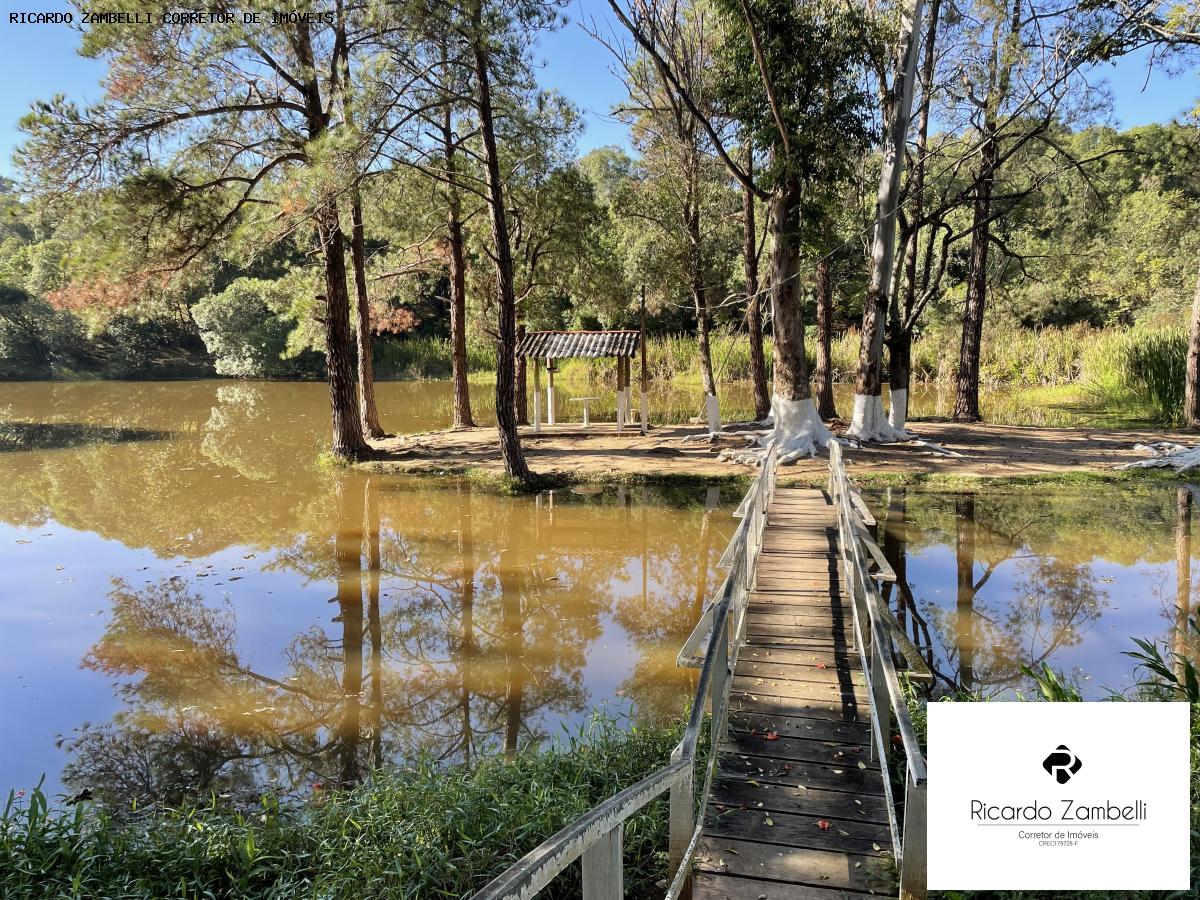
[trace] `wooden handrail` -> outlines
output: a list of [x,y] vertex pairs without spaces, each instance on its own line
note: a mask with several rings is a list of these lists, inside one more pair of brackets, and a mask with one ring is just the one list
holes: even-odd
[[[900,871],[900,897],[920,900],[926,896],[926,862],[925,828],[927,768],[893,661],[893,634],[883,610],[887,607],[879,591],[877,578],[892,571],[885,559],[875,574],[870,568],[882,555],[863,527],[863,502],[846,473],[841,445],[834,441],[830,443],[830,493],[837,508],[841,554],[850,595],[857,641],[870,696],[873,752],[881,766],[896,861]],[[898,731],[906,758],[903,824],[896,819],[889,761],[893,720]]]

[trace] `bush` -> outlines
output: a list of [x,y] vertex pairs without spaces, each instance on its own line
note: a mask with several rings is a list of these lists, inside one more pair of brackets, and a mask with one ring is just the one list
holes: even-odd
[[[18,803],[12,795],[0,818],[0,894],[7,898],[55,896],[145,898],[201,897],[467,898],[529,850],[599,802],[665,764],[682,733],[682,724],[621,731],[611,719],[597,719],[587,731],[560,749],[521,755],[511,763],[496,759],[450,770],[425,762],[397,771],[376,773],[366,784],[344,791],[319,791],[301,808],[290,808],[267,796],[255,809],[232,810],[211,799],[208,803],[177,809],[119,815],[82,804],[63,814],[49,808],[40,792]],[[629,820],[625,829],[626,886],[630,896],[649,896],[666,873],[666,800],[660,799]],[[579,866],[571,866],[542,896],[550,899],[579,896]]]
[[288,356],[288,340],[293,324],[273,311],[289,306],[279,283],[251,278],[239,278],[220,293],[205,297],[191,309],[205,345],[213,358],[217,374],[238,377],[281,378],[315,377],[323,371],[321,355],[311,350],[303,350],[294,356]]

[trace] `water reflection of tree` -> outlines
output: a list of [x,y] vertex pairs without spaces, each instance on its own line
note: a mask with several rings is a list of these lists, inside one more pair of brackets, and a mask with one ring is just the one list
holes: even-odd
[[[1084,633],[1094,625],[1107,604],[1107,593],[1098,586],[1091,562],[1030,553],[1030,533],[1045,527],[1043,510],[1033,510],[1023,517],[1020,502],[1003,494],[992,496],[965,491],[954,495],[952,505],[943,499],[917,495],[926,509],[922,544],[929,540],[929,511],[952,515],[955,562],[955,602],[953,611],[931,601],[915,602],[907,577],[909,555],[907,501],[903,489],[896,489],[888,505],[884,550],[897,572],[897,619],[909,624],[915,643],[926,648],[936,677],[947,686],[980,692],[1019,686],[1023,678],[1021,666],[1036,666],[1067,647],[1079,644]],[[985,589],[995,573],[1006,563],[1016,570],[1012,597],[989,597]],[[935,533],[946,534],[949,530],[939,520]]]
[[631,637],[640,654],[634,670],[622,685],[621,693],[636,700],[638,715],[652,721],[661,721],[670,716],[679,714],[694,692],[696,670],[676,666],[677,654],[724,575],[715,565],[726,544],[727,530],[721,528],[720,488],[709,488],[695,538],[690,535],[672,547],[677,551],[661,554],[651,563],[647,549],[653,526],[648,520],[649,507],[643,503],[637,512],[628,514],[630,529],[640,543],[639,591],[618,601],[615,619]]
[[[622,603],[619,614],[641,642],[670,641],[672,655],[711,588],[712,554],[719,549],[710,513],[696,518],[704,551],[696,562],[697,534],[690,530],[662,537],[679,514],[655,506],[641,507],[644,532],[614,522],[609,503],[474,501],[466,483],[447,492],[347,475],[336,484],[325,536],[316,524],[268,564],[335,586],[330,621],[305,628],[283,649],[281,670],[256,671],[239,652],[232,606],[212,606],[180,576],[136,589],[123,582],[114,587],[108,628],[86,657],[84,665],[113,677],[126,708],[105,726],[87,729],[71,741],[72,760],[65,777],[72,786],[89,786],[118,800],[176,799],[191,790],[255,791],[274,779],[283,790],[317,781],[353,783],[375,765],[424,753],[469,762],[481,753],[514,749],[545,738],[552,719],[579,715],[591,699],[582,675],[587,655],[639,555],[652,570],[656,590],[642,607]],[[632,681],[640,695],[678,698],[674,689],[643,680],[644,665]]]

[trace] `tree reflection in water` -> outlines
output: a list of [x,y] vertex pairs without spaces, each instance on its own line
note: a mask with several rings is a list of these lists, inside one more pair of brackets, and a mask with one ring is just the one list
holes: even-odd
[[331,501],[323,524],[314,504],[303,532],[265,564],[269,570],[298,572],[309,582],[333,585],[329,619],[298,630],[282,652],[281,670],[257,671],[238,644],[235,606],[212,603],[182,575],[135,588],[125,580],[114,583],[107,629],[85,657],[84,666],[114,678],[123,708],[108,724],[80,727],[67,742],[71,758],[63,779],[73,790],[86,786],[117,805],[174,802],[198,790],[252,796],[266,786],[304,794],[315,784],[354,784],[377,765],[425,756],[469,764],[486,752],[512,753],[550,737],[549,723],[577,720],[596,702],[583,673],[610,616],[632,638],[638,657],[623,687],[645,717],[682,709],[693,673],[674,670],[673,656],[717,579],[712,557],[730,529],[718,514],[719,492],[710,492],[705,512],[686,513],[628,493],[564,503],[561,495],[519,500],[475,494],[467,482],[440,489],[380,476],[337,475],[330,485]]
[[[1110,605],[1109,594],[1094,566],[1107,547],[1085,540],[1058,540],[1064,512],[1044,490],[1038,502],[1020,490],[964,491],[949,494],[892,487],[880,501],[883,551],[897,574],[897,585],[886,589],[886,597],[902,627],[923,653],[941,688],[989,694],[1030,688],[1021,667],[1056,664],[1066,649],[1079,647]],[[939,595],[951,570],[953,574],[953,604]],[[950,564],[937,562],[951,554]]]

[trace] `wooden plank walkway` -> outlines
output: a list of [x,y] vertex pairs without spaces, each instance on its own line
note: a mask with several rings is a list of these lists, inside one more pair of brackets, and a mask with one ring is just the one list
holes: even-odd
[[870,758],[869,702],[854,641],[851,609],[840,580],[836,511],[822,490],[779,487],[769,509],[754,590],[749,597],[745,643],[740,650],[731,686],[728,733],[723,741],[696,860],[693,896],[705,900],[796,900],[895,896],[892,845],[880,768]]

